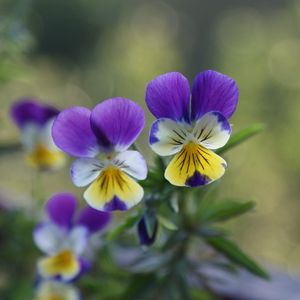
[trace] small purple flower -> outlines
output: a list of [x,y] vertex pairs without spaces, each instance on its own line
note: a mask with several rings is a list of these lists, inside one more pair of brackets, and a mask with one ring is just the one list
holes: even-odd
[[23,147],[26,152],[26,160],[30,166],[41,169],[56,169],[64,164],[65,158],[63,154],[56,146],[53,141],[51,134],[51,127],[56,116],[59,112],[57,109],[50,106],[44,105],[34,100],[28,99],[23,99],[15,102],[11,109],[11,115],[12,119],[20,130],[21,134]]
[[212,151],[225,145],[229,139],[231,132],[231,127],[228,120],[235,111],[238,100],[238,89],[234,80],[220,73],[210,70],[198,74],[193,82],[191,97],[188,80],[181,73],[173,72],[158,76],[148,84],[146,92],[146,102],[149,109],[157,119],[152,125],[150,132],[149,143],[154,152],[162,156],[175,155],[169,164],[165,172],[165,178],[172,184],[178,186],[187,186],[191,187],[204,185],[220,178],[225,173],[226,161]]
[[33,233],[33,239],[38,248],[47,255],[38,262],[38,267],[39,275],[43,278],[58,278],[64,281],[71,281],[83,274],[88,269],[89,263],[85,256],[85,254],[89,248],[90,237],[95,233],[100,231],[107,226],[111,219],[111,213],[101,212],[89,207],[84,208],[77,216],[75,214],[77,206],[77,200],[71,193],[60,193],[49,199],[46,205],[46,212],[49,220],[40,224],[36,227]]
[[128,150],[143,129],[145,122],[144,112],[141,107],[129,99],[121,98],[111,98],[97,105],[92,111],[83,107],[74,107],[67,109],[60,113],[54,123],[52,133],[56,145],[65,152],[73,156],[79,157],[73,164],[71,168],[71,177],[73,182],[76,186],[81,187],[89,185],[84,194],[84,198],[91,207],[103,211],[126,210],[140,202],[144,193],[142,187],[131,178],[141,180],[146,179],[147,169],[146,163],[143,157],[138,151]]

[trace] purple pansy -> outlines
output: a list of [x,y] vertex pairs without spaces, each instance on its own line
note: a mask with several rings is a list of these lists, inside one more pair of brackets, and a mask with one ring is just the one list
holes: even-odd
[[140,202],[143,196],[143,189],[132,177],[139,180],[145,179],[147,174],[147,168],[146,163],[143,157],[138,151],[128,150],[143,129],[145,122],[144,112],[140,106],[128,99],[118,97],[106,100],[99,104],[92,110],[82,107],[73,107],[65,110],[60,113],[54,123],[52,131],[53,139],[58,147],[70,155],[78,157],[72,165],[71,170],[71,177],[74,184],[80,187],[89,186],[84,194],[84,198],[91,207],[102,211],[125,210]]
[[63,165],[65,160],[63,153],[57,148],[53,141],[51,134],[51,128],[55,118],[59,112],[56,108],[40,103],[37,101],[29,99],[22,99],[13,104],[11,111],[11,118],[20,130],[23,147],[26,152],[26,160],[30,166],[41,169],[54,169]]
[[191,94],[188,81],[181,73],[173,72],[158,76],[148,84],[146,92],[146,102],[149,109],[157,119],[152,125],[150,130],[149,143],[154,152],[162,156],[175,155],[169,164],[165,172],[166,179],[175,186],[201,186],[218,179],[225,173],[226,162],[212,151],[225,145],[229,139],[231,132],[231,127],[228,120],[235,111],[238,100],[238,88],[234,80],[227,76],[214,71],[208,70],[197,75],[192,86]]
[[70,281],[77,278],[89,269],[90,262],[85,255],[89,249],[90,239],[93,234],[102,230],[107,226],[111,219],[111,214],[106,212],[97,211],[90,207],[87,207],[81,210],[78,215],[76,214],[77,206],[77,200],[71,193],[59,193],[50,198],[46,204],[47,221],[37,225],[33,233],[33,238],[36,245],[47,256],[39,261],[38,266],[39,275],[43,278],[58,278],[64,281]]

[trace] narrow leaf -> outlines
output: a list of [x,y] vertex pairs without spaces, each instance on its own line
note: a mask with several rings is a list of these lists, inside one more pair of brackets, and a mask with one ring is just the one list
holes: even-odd
[[228,220],[228,219],[236,217],[247,212],[255,207],[255,202],[251,201],[245,202],[246,203],[242,203],[235,201],[224,201],[220,202],[216,202],[211,204],[207,209],[202,211],[199,216],[201,221],[204,222],[219,222]]
[[232,135],[229,141],[225,146],[221,148],[216,151],[217,154],[222,154],[234,147],[247,140],[248,139],[264,130],[266,126],[264,124],[258,123],[259,124],[254,124]]
[[234,263],[244,268],[253,274],[260,277],[264,279],[269,279],[269,276],[267,272],[254,261],[243,252],[235,243],[225,238],[221,237],[210,237],[205,239],[209,245],[210,245],[216,250],[221,253]]
[[164,227],[169,230],[172,230],[173,231],[178,229],[177,225],[173,223],[173,222],[166,218],[160,215],[157,215],[157,218],[160,224]]
[[126,230],[131,228],[139,221],[140,217],[139,215],[135,215],[128,217],[123,223],[108,233],[107,238],[107,240],[111,241],[118,237],[121,234]]

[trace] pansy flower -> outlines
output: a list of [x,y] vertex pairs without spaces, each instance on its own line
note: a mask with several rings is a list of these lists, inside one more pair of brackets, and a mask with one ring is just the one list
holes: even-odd
[[71,193],[60,193],[49,199],[46,205],[46,213],[49,220],[40,224],[36,227],[33,233],[33,239],[38,248],[47,255],[38,261],[38,274],[43,278],[58,278],[64,281],[68,281],[73,280],[87,270],[90,264],[88,259],[84,256],[89,246],[90,239],[93,234],[103,229],[109,222],[111,218],[111,214],[106,212],[101,212],[88,207],[84,208],[78,215],[75,216],[77,204],[76,198]]
[[54,140],[57,146],[65,152],[73,156],[79,157],[71,167],[71,176],[73,183],[77,186],[81,187],[89,185],[84,194],[84,198],[91,207],[102,211],[125,210],[140,202],[144,193],[142,188],[133,178],[140,180],[145,179],[147,174],[147,168],[146,163],[143,157],[138,151],[128,150],[143,129],[145,121],[144,113],[141,107],[132,101],[124,98],[111,98],[97,105],[92,111],[83,107],[73,107],[65,110],[60,113],[54,123],[52,132]]
[[162,156],[175,155],[172,159],[165,171],[165,178],[172,184],[178,186],[187,186],[191,187],[204,185],[218,179],[224,174],[226,166],[225,160],[213,152],[227,143],[231,133],[231,127],[228,120],[235,111],[238,100],[238,89],[234,80],[220,73],[210,70],[198,74],[193,82],[191,97],[188,80],[182,74],[175,72],[168,73],[157,77],[148,84],[146,92],[146,102],[149,109],[157,119],[152,125],[150,132],[149,143],[154,152]]
[[48,106],[33,100],[22,99],[14,104],[11,109],[11,117],[20,130],[21,132],[21,138],[24,149],[26,152],[26,160],[30,166],[41,169],[54,169],[62,166],[65,160],[65,156],[56,146],[53,141],[51,134],[51,129],[54,119],[59,112],[55,107]]
[[41,281],[36,288],[34,300],[80,300],[81,298],[78,289],[71,284],[70,283],[66,283],[55,280],[44,280],[46,281]]

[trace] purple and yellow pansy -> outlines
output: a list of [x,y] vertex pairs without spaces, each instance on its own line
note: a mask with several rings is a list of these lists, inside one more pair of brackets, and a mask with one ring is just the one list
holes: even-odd
[[225,145],[229,139],[231,132],[231,127],[228,120],[235,111],[238,100],[238,88],[234,80],[227,76],[214,71],[208,70],[197,75],[193,83],[192,90],[190,94],[189,82],[181,73],[173,72],[158,76],[148,84],[146,92],[146,102],[151,113],[158,119],[151,125],[149,143],[153,151],[162,156],[174,156],[165,171],[165,177],[172,185],[193,187],[208,184],[220,178],[224,173],[227,165],[224,159],[212,151]]
[[52,135],[57,146],[62,150],[68,154],[79,158],[71,165],[71,177],[74,184],[79,187],[89,186],[84,193],[84,197],[88,204],[95,209],[103,211],[126,210],[140,202],[144,194],[143,189],[134,179],[141,180],[145,179],[147,174],[147,166],[144,158],[138,151],[128,150],[143,129],[145,122],[144,112],[140,106],[128,99],[118,97],[106,100],[99,104],[92,110],[82,107],[72,107],[61,112],[56,119],[53,126]]
[[76,216],[77,200],[71,193],[60,193],[49,199],[46,205],[46,213],[49,220],[38,225],[33,232],[33,238],[35,243],[40,250],[47,255],[38,261],[38,273],[40,277],[48,279],[54,278],[58,278],[63,281],[69,281],[73,280],[86,271],[89,267],[90,263],[85,254],[88,249],[90,252],[90,237],[95,233],[105,228],[111,219],[111,214],[106,212],[101,212],[89,207],[85,208]]
[[26,160],[29,165],[35,168],[42,169],[55,169],[61,167],[65,161],[65,155],[57,148],[52,139],[51,130],[54,120],[59,111],[55,108],[31,99],[23,99],[15,102],[11,109],[11,115],[12,119],[21,132],[21,139],[24,149],[26,152]]

